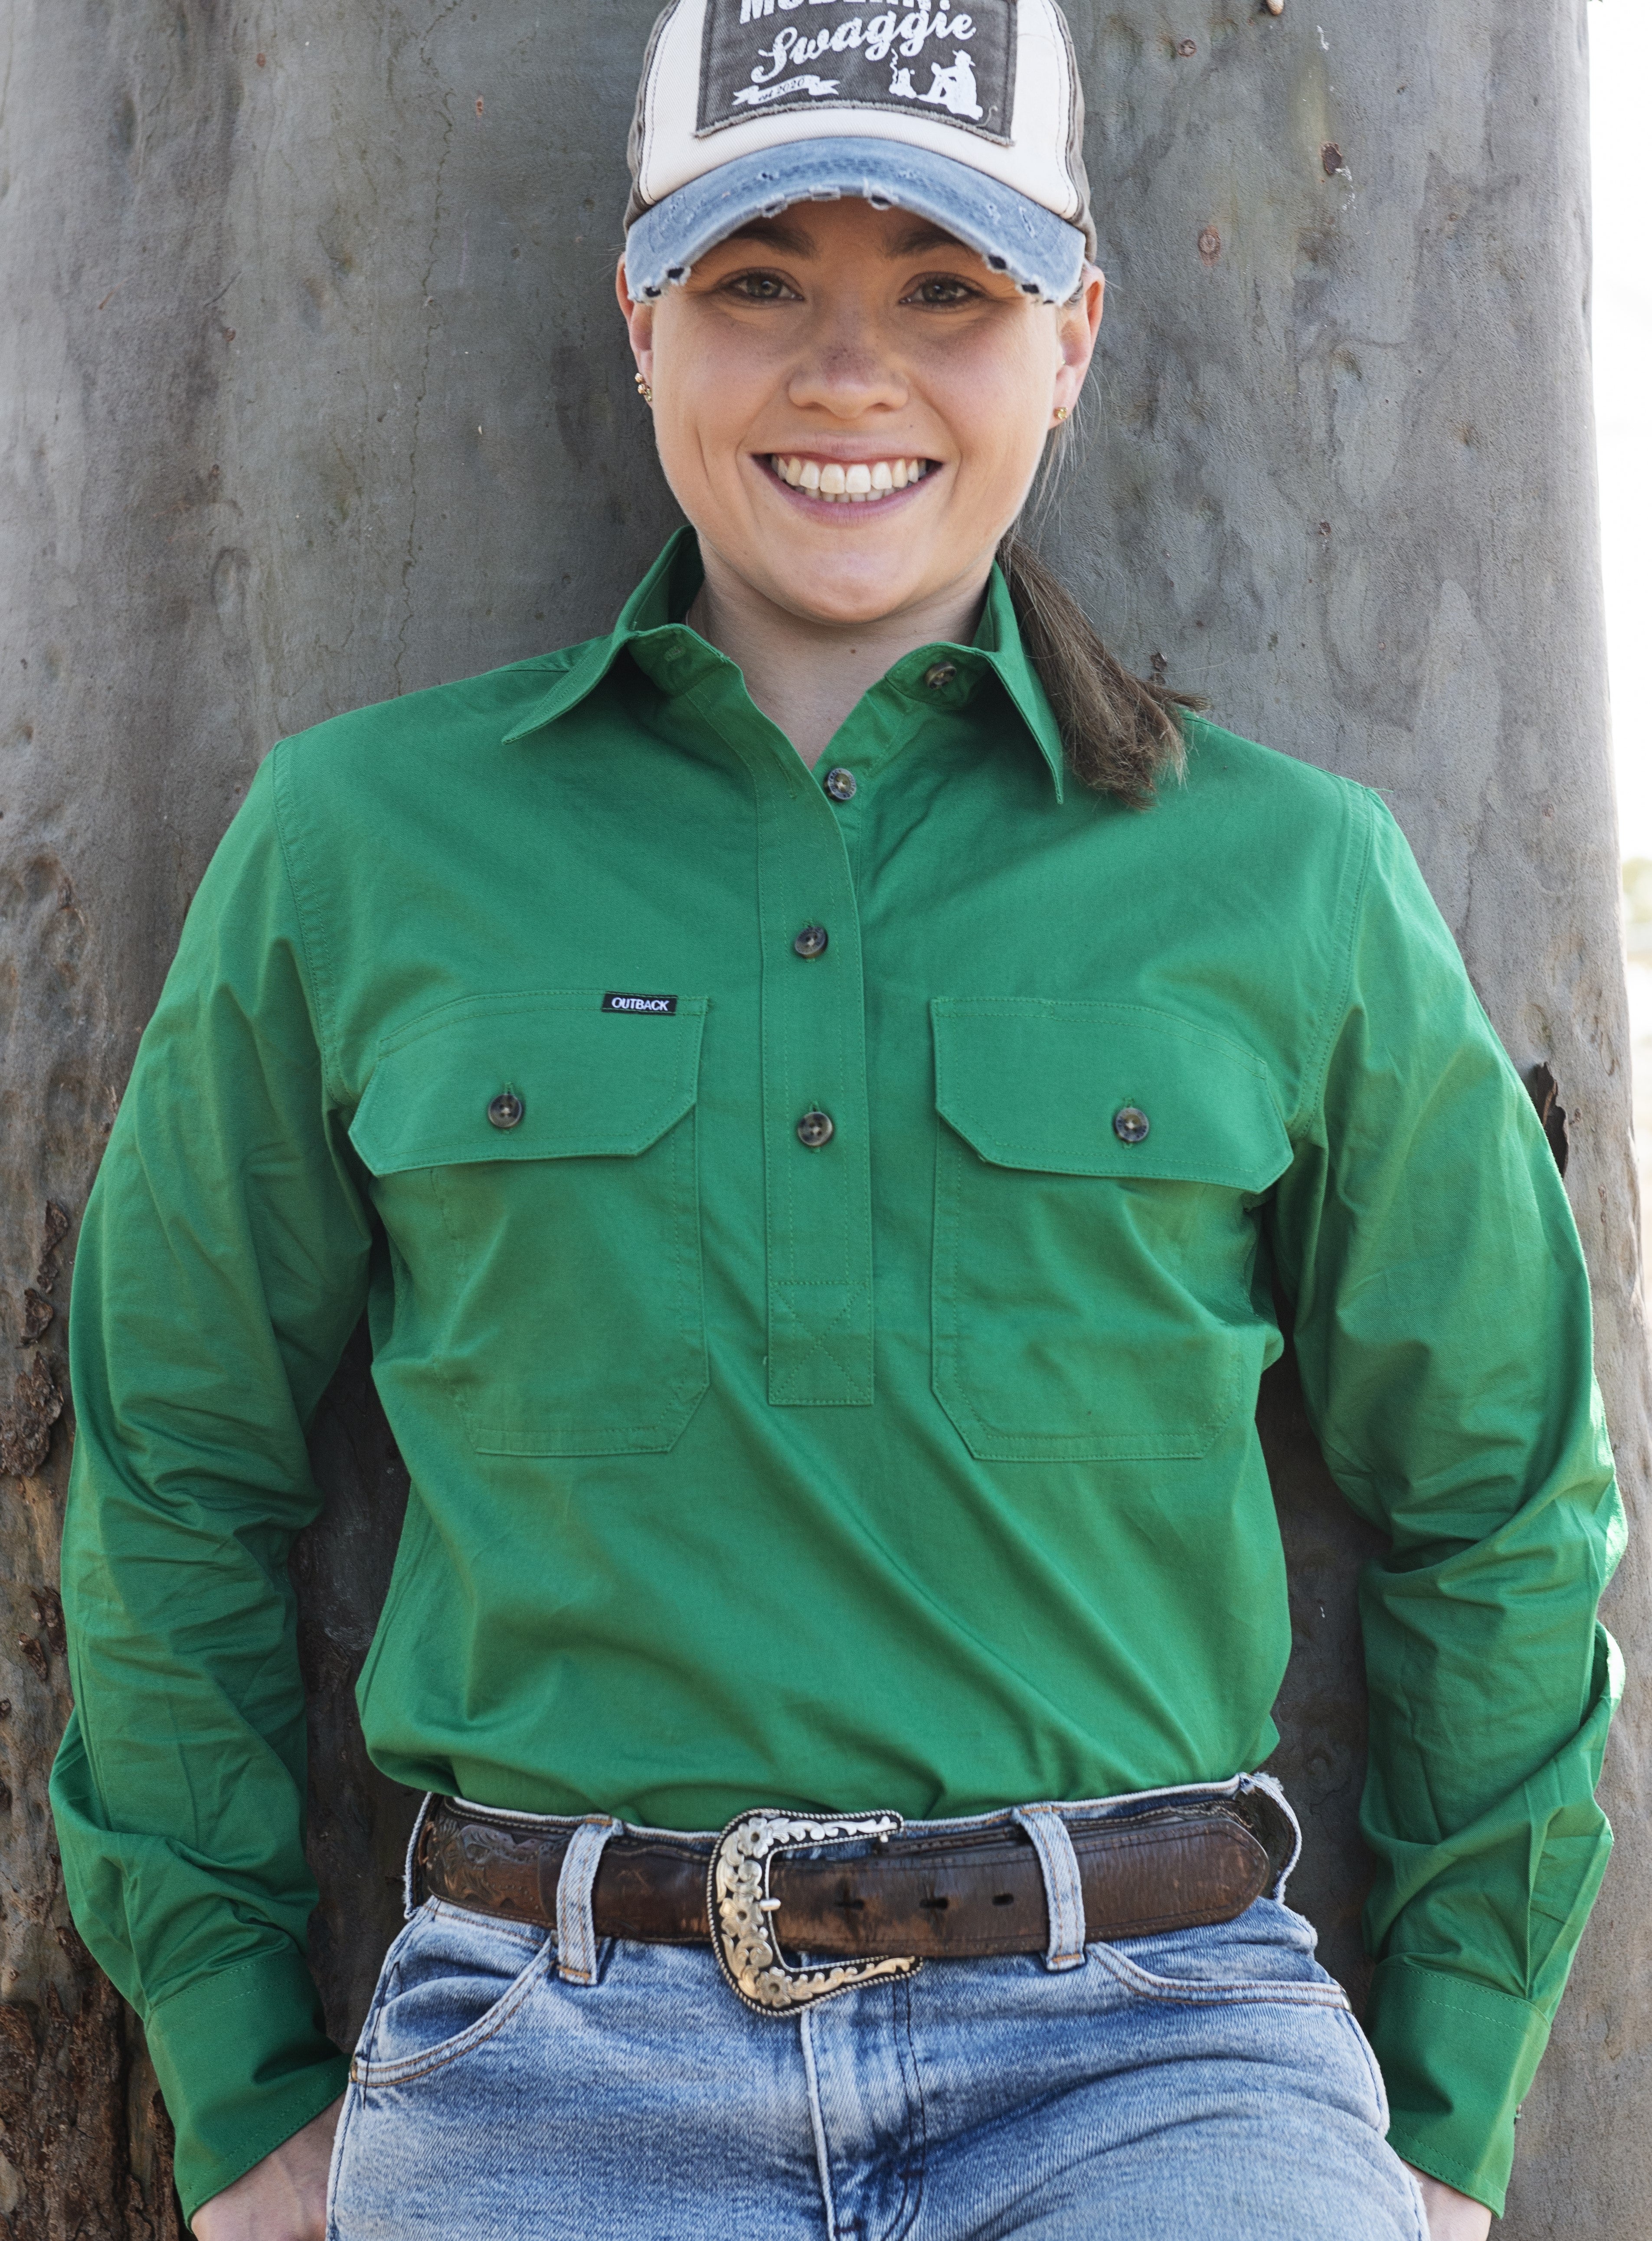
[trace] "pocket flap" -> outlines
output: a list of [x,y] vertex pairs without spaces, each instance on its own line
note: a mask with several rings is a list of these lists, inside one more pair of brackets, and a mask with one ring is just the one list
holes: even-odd
[[[1179,1016],[1135,1006],[1060,1000],[938,998],[933,1003],[939,1112],[982,1158],[996,1165],[1056,1173],[1216,1183],[1247,1192],[1261,1192],[1289,1166],[1291,1150],[1265,1066],[1251,1051]],[[1147,1116],[1147,1133],[1139,1143],[1122,1141],[1114,1129],[1114,1117],[1129,1107]]]
[[[679,996],[673,1013],[638,1013],[602,1009],[605,991],[596,988],[466,998],[445,1006],[386,1038],[348,1133],[359,1156],[377,1176],[454,1163],[640,1154],[684,1116],[694,1103],[706,998]],[[489,1105],[507,1092],[522,1104],[520,1121],[504,1129],[489,1120]]]

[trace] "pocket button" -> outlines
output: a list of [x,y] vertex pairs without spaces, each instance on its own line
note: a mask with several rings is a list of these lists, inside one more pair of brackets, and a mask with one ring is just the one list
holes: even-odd
[[1113,1121],[1114,1133],[1124,1143],[1133,1145],[1141,1142],[1149,1134],[1150,1123],[1145,1113],[1133,1106],[1126,1106],[1116,1114]]
[[502,1131],[511,1131],[519,1124],[525,1114],[525,1103],[515,1093],[507,1091],[492,1097],[486,1109],[486,1116],[492,1127]]

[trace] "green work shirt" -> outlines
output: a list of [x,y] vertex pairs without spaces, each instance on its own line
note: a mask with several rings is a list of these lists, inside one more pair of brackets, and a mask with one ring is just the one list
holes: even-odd
[[1361,1589],[1370,1684],[1373,2019],[1403,2155],[1491,2204],[1610,1839],[1593,1798],[1617,1668],[1595,1612],[1622,1538],[1577,1236],[1545,1139],[1393,819],[1371,792],[1191,720],[1187,775],[1141,812],[1065,779],[1058,730],[996,576],[975,641],[907,655],[862,698],[813,773],[747,696],[739,668],[683,624],[699,562],[686,533],[600,640],[332,720],[271,753],[197,893],[85,1215],[72,1299],[77,1442],[63,1565],[76,1707],[53,1779],[66,1883],[81,1931],[147,2025],[191,2211],[325,2105],[344,2084],[305,1968],[304,1720],[286,1554],[318,1508],[304,1428],[365,1308],[379,1393],[412,1481],[404,1537],[358,1696],[371,1755],[394,1780],[503,1807],[706,1830],[755,1804],[947,1815],[1218,1779],[1267,1759],[1291,1636],[1282,1549],[1254,1414],[1286,1295],[1310,1416],[1346,1496],[1391,1542]]

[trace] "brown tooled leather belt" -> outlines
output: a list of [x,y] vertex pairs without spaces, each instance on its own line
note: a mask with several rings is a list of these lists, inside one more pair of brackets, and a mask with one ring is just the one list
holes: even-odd
[[[778,1946],[810,1957],[973,1957],[1045,1951],[1051,1937],[1044,1880],[1034,1843],[1007,1819],[966,1830],[920,1827],[878,1838],[845,1816],[835,1849],[780,1849],[763,1859],[757,1938],[770,1926]],[[1093,1940],[1138,1937],[1232,1920],[1274,1884],[1292,1859],[1296,1836],[1287,1814],[1260,1789],[1218,1800],[1180,1800],[1113,1817],[1064,1814],[1080,1869],[1087,1938]],[[556,1927],[558,1881],[572,1830],[566,1825],[546,1828],[444,1800],[434,1802],[415,1850],[415,1890],[461,1907],[547,1929]],[[715,1943],[707,1894],[730,1840],[625,1832],[612,1836],[602,1850],[592,1891],[592,1917],[597,1937],[650,1943]],[[753,1814],[799,1831],[819,1825]]]

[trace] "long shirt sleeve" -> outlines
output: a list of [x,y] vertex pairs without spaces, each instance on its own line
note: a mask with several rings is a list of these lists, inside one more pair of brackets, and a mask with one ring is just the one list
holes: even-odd
[[195,897],[163,1000],[144,1037],[79,1238],[70,1339],[77,1430],[63,1562],[75,1712],[53,1776],[52,1797],[74,1916],[96,1957],[137,2010],[178,2134],[176,2176],[187,2215],[316,2114],[344,2088],[344,2060],[326,2037],[303,1947],[315,1895],[302,1843],[306,1735],[286,1553],[318,1508],[304,1431],[365,1300],[369,1228],[328,1119],[306,965],[271,815],[267,765]]
[[1391,2097],[1393,2144],[1408,2161],[1502,2211],[1517,2109],[1535,2069],[1609,1853],[1611,1832],[1593,1796],[1622,1671],[1595,1608],[1622,1546],[1622,1520],[1592,1364],[1589,1291],[1571,1214],[1545,1137],[1392,818],[1372,797],[1372,847],[1351,944],[1347,993],[1271,1215],[1280,1273],[1295,1306],[1295,1342],[1304,1394],[1329,1467],[1353,1505],[1391,1542],[1361,1579],[1361,1605],[1369,1690],[1369,1764],[1361,1826],[1379,1867],[1365,1924],[1376,1969],[1368,2022]]

